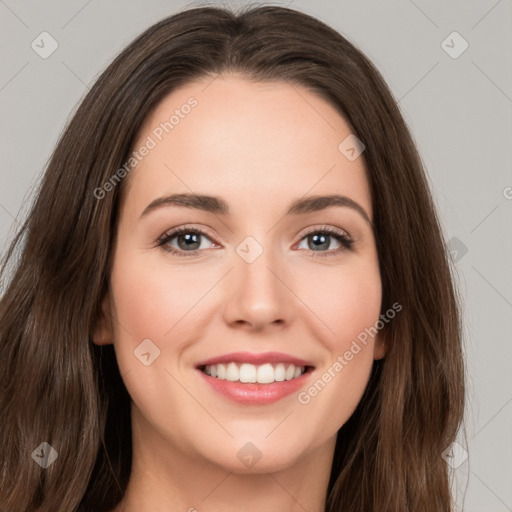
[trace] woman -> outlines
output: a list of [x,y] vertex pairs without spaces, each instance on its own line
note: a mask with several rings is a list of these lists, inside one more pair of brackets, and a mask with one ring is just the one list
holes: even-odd
[[0,509],[19,511],[270,510],[434,512],[452,510],[447,466],[441,455],[454,440],[462,419],[464,385],[458,308],[444,242],[422,166],[410,134],[392,96],[376,68],[345,38],[313,17],[285,8],[263,5],[238,14],[211,7],[191,9],[160,21],[129,45],[105,71],[83,101],[55,149],[31,213],[7,254],[3,275],[22,241],[20,256],[5,289],[0,310],[2,472]]

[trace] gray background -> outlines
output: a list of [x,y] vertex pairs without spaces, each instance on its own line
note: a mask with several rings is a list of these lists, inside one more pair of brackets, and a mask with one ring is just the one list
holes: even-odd
[[[417,0],[356,1],[315,1],[270,2],[289,6],[320,18],[349,38],[376,64],[391,88],[412,131],[425,164],[457,268],[465,315],[465,337],[468,371],[467,445],[462,436],[459,443],[469,451],[468,461],[461,450],[452,460],[458,500],[465,490],[465,512],[512,512],[512,447],[510,428],[512,421],[512,382],[510,366],[512,359],[512,222],[512,124],[512,0],[491,0],[456,2]],[[130,1],[69,0],[36,2],[24,0],[0,0],[1,73],[0,77],[1,147],[0,196],[0,246],[2,250],[28,208],[32,188],[37,182],[64,125],[89,86],[111,60],[130,41],[152,23],[183,8],[216,3],[154,0]],[[58,49],[44,60],[30,45],[45,30],[58,42]],[[442,43],[455,30],[470,46],[457,58],[448,55],[462,49],[463,40],[452,37]],[[241,2],[223,2],[237,7]]]

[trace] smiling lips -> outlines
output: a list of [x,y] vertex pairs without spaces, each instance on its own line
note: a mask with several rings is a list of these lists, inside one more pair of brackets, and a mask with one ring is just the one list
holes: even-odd
[[238,352],[210,359],[199,363],[196,367],[212,388],[227,397],[238,402],[253,405],[270,403],[278,400],[300,388],[303,384],[307,374],[315,368],[309,362],[283,353],[271,352],[256,354],[248,352]]

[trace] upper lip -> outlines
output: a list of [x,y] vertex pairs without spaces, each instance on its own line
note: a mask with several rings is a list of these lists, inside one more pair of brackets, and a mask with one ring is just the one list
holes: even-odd
[[213,365],[223,363],[235,362],[240,364],[245,363],[256,365],[261,365],[267,363],[276,363],[292,364],[296,366],[313,366],[311,362],[284,353],[276,352],[253,353],[251,352],[234,352],[204,360],[196,364],[197,368],[207,365]]

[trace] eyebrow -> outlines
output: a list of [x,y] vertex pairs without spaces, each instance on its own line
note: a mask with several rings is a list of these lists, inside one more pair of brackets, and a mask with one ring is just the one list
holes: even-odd
[[[206,212],[221,215],[230,215],[229,207],[226,201],[218,197],[205,195],[185,193],[173,194],[158,198],[153,201],[145,208],[140,217],[143,218],[151,212],[162,207],[170,206],[174,206],[200,210]],[[332,207],[347,207],[359,213],[369,225],[373,228],[373,224],[364,208],[355,201],[348,197],[336,194],[321,196],[311,196],[294,200],[285,215],[298,215],[316,212]]]

